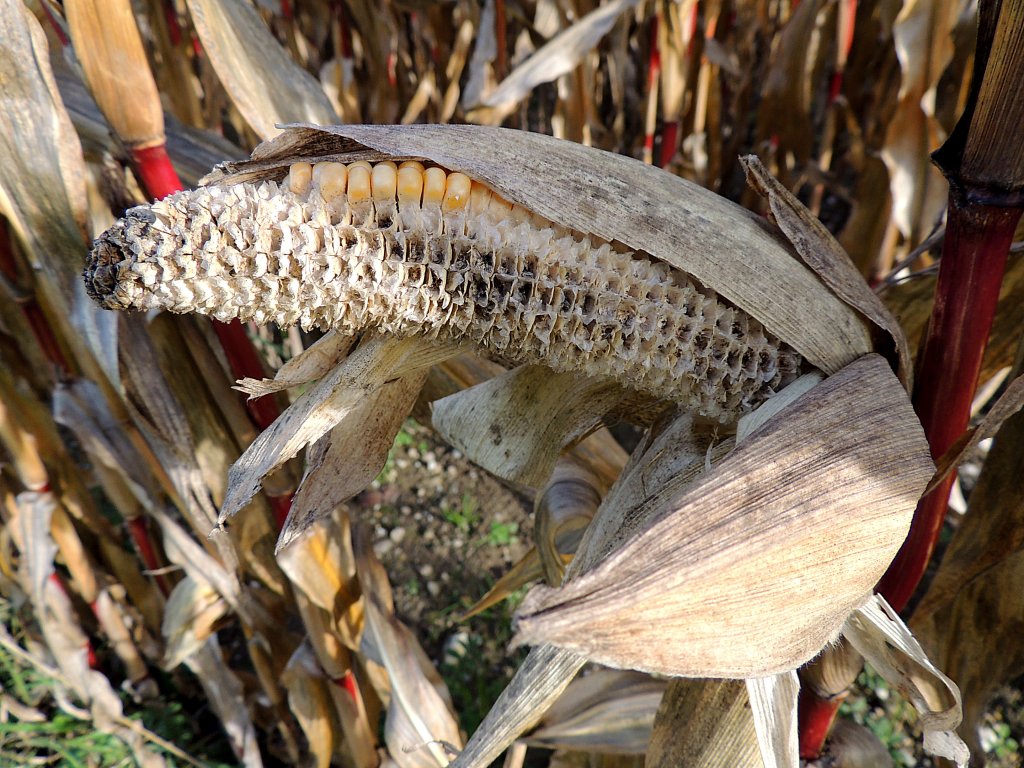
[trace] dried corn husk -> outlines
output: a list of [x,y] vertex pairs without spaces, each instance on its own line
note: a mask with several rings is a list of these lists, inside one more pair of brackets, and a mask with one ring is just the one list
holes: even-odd
[[[613,665],[677,675],[754,678],[794,669],[834,639],[850,611],[861,604],[898,549],[930,469],[927,446],[904,393],[878,357],[867,357],[832,377],[759,430],[697,488],[668,502],[678,512],[657,522],[586,575],[557,589],[536,588],[520,607],[518,642],[553,642]],[[904,470],[893,478],[886,469],[899,460]],[[699,515],[684,514],[690,503],[702,509]],[[643,640],[638,643],[637,627],[644,627]],[[814,573],[817,589],[806,581]]]
[[595,379],[581,381],[575,373],[556,373],[539,366],[522,366],[500,376],[434,403],[431,423],[445,439],[481,466],[501,478],[528,486],[539,487],[550,478],[557,458],[563,447],[579,439],[600,425],[602,416],[624,397],[624,391],[613,382]]
[[670,682],[656,718],[645,765],[651,768],[673,768],[683,765],[694,768],[763,768],[745,684],[739,681],[674,679]]
[[361,424],[373,415],[363,409],[364,401],[391,380],[427,367],[456,353],[456,348],[431,345],[419,339],[393,340],[379,337],[365,342],[329,374],[306,392],[268,429],[261,433],[230,470],[228,492],[221,510],[219,523],[231,517],[249,501],[256,492],[261,479],[282,465],[308,444],[320,438],[345,418],[354,418]]

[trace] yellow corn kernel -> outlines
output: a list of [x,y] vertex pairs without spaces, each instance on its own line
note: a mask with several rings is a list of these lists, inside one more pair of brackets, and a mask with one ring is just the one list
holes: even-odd
[[353,164],[349,166],[348,175],[348,198],[350,203],[357,203],[369,201],[371,198],[371,172],[367,164],[365,165]]
[[290,167],[287,182],[291,192],[297,195],[305,195],[309,190],[312,177],[312,165],[306,162],[295,162]]
[[312,169],[312,183],[325,201],[330,202],[338,199],[344,195],[346,190],[348,171],[344,164],[336,162],[322,162],[314,165]]
[[445,212],[460,210],[465,209],[469,202],[471,191],[471,181],[467,175],[460,173],[452,173],[448,175],[442,207]]

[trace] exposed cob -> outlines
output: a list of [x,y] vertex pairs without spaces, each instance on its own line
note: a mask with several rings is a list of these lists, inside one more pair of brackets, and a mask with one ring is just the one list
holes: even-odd
[[373,327],[396,335],[469,340],[510,361],[542,363],[558,370],[612,378],[630,388],[678,403],[724,421],[757,405],[799,373],[801,356],[765,331],[761,324],[670,266],[571,231],[515,206],[467,176],[415,163],[298,163],[292,165],[286,181],[203,187],[134,210],[95,242],[85,276],[90,295],[110,309],[158,309],[289,325],[294,323],[355,333]]

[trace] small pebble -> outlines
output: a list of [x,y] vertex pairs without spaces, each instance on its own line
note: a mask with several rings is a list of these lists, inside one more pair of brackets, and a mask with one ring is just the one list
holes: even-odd
[[427,591],[432,597],[436,597],[440,594],[441,586],[438,582],[434,581],[428,581],[426,584]]
[[406,529],[400,526],[393,529],[389,534],[390,540],[396,544],[400,544],[404,539],[406,535]]
[[389,539],[385,538],[374,543],[373,547],[375,555],[379,558],[381,558],[388,554],[394,547],[394,543]]
[[422,565],[418,569],[419,574],[425,579],[429,579],[433,576],[434,572],[434,568],[431,564],[427,563]]
[[468,632],[461,630],[453,633],[445,640],[443,647],[443,663],[451,665],[455,663],[461,658],[465,656],[468,650],[470,637]]

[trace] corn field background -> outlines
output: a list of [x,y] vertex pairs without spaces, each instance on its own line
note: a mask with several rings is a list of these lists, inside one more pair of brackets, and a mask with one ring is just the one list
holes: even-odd
[[[0,0],[0,766],[568,766],[956,765],[962,737],[974,765],[1019,766],[1024,727],[1024,415],[1016,412],[1024,398],[1024,3],[1019,0],[257,0]],[[464,172],[515,204],[515,216],[656,261],[679,242],[681,265],[735,261],[723,278],[696,277],[697,291],[721,295],[803,351],[852,326],[850,347],[810,356],[801,379],[738,423],[707,421],[628,387],[486,355],[486,348],[417,347],[418,341],[156,312],[108,313],[88,298],[83,278],[91,243],[132,208],[193,186],[222,162],[214,185],[250,178],[288,185],[293,162],[395,158]],[[774,529],[716,514],[736,487],[780,498],[788,460],[801,469],[800,518]],[[378,131],[358,125],[494,125],[553,136],[664,169],[622,186],[615,161],[502,134]],[[764,262],[810,275],[807,292],[773,273],[738,278],[757,255],[690,245],[690,224],[779,251]],[[678,176],[758,214],[718,213],[717,203],[664,180]],[[902,617],[860,604],[857,577],[877,588]],[[682,554],[720,551],[669,591]],[[711,640],[679,633],[665,613],[711,629]],[[795,563],[795,593],[772,587],[771,576]],[[592,213],[634,206],[641,212],[624,225]],[[711,617],[720,583],[734,602],[724,618]],[[766,294],[763,315],[731,294]],[[862,495],[832,492],[852,472]],[[814,644],[802,657],[773,636]],[[824,635],[795,628],[813,614]],[[839,541],[827,558],[808,541]]]

